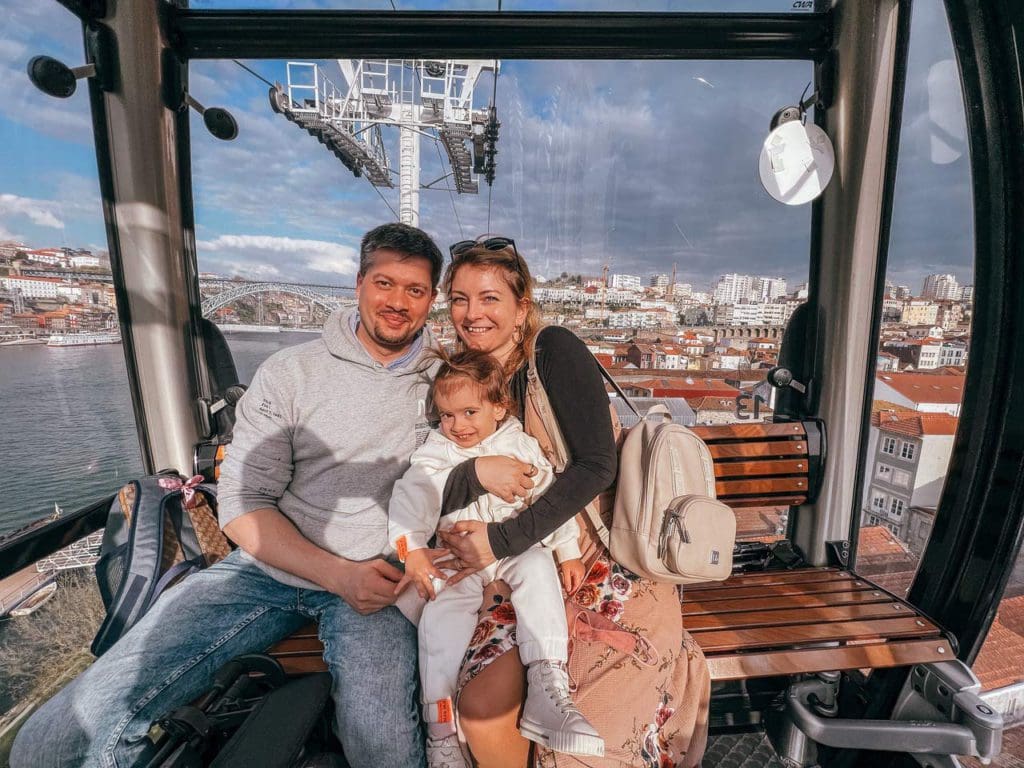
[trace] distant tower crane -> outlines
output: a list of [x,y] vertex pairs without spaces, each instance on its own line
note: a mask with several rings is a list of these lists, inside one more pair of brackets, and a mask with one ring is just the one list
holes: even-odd
[[[365,60],[339,59],[345,90],[337,88],[321,71],[316,63],[287,62],[287,89],[279,84],[269,91],[272,109],[311,133],[356,176],[365,176],[374,186],[394,188],[398,176],[400,221],[418,226],[420,188],[431,189],[450,178],[454,181],[454,192],[473,195],[479,192],[477,177],[482,176],[490,186],[495,178],[495,158],[499,127],[495,106],[473,109],[474,91],[482,71],[498,72],[499,62],[484,60],[399,59]],[[439,178],[421,186],[420,135],[442,143],[451,169]],[[399,128],[399,159],[397,172],[392,168],[381,132],[386,125]]]

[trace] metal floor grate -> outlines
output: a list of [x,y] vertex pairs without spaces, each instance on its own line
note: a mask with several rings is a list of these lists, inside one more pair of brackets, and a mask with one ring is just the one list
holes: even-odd
[[766,735],[762,732],[751,733],[715,734],[710,735],[708,746],[702,761],[702,768],[783,768],[783,765],[776,755]]

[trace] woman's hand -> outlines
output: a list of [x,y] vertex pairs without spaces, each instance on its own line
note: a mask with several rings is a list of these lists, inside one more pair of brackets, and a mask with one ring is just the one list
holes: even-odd
[[460,571],[448,579],[448,584],[452,585],[495,562],[496,559],[490,546],[486,523],[466,520],[458,522],[449,529],[438,531],[438,536],[455,558],[454,566]]
[[483,456],[475,459],[474,467],[479,483],[489,492],[498,496],[508,503],[514,502],[516,498],[525,498],[534,487],[534,482],[531,478],[537,474],[536,466],[505,456]]

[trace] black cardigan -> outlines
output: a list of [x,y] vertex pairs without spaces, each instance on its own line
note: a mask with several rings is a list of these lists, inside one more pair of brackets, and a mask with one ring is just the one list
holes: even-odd
[[[561,526],[614,481],[617,465],[617,456],[609,409],[609,401],[596,360],[580,339],[567,329],[549,325],[538,334],[536,342],[537,369],[564,437],[570,456],[570,462],[543,495],[516,517],[503,522],[488,524],[488,538],[495,557],[499,559],[520,554]],[[444,514],[464,507],[486,492],[477,479],[473,459],[453,469],[446,486],[443,510]],[[525,363],[512,377],[510,383],[519,418],[523,420],[527,386],[527,367]]]

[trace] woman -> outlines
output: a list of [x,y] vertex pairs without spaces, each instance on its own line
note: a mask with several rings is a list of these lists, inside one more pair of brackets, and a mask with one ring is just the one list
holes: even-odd
[[[535,347],[537,370],[564,437],[571,460],[551,487],[517,517],[497,525],[468,521],[456,525],[443,539],[468,573],[525,550],[554,530],[612,483],[618,461],[608,400],[596,361],[578,337],[559,327],[541,328],[540,315],[532,299],[531,274],[510,238],[484,237],[455,244],[443,287],[449,301],[451,317],[461,345],[493,354],[504,367],[522,420],[527,388],[527,360]],[[589,631],[578,634],[569,670],[579,687],[575,701],[606,739],[605,760],[587,759],[586,766],[647,766],[669,768],[698,765],[704,746],[709,679],[701,651],[682,630],[678,594],[674,585],[652,583],[626,571],[604,557],[595,563],[584,586],[576,592],[568,615],[581,619]],[[515,619],[505,590],[486,595],[481,621],[465,659],[458,708],[462,730],[480,768],[522,768],[527,764],[530,744],[516,730],[524,693],[524,671],[511,636]],[[531,486],[529,466],[509,459],[488,456],[454,471],[447,490],[445,508],[459,508],[486,490],[504,497],[523,496]],[[577,759],[540,750],[538,763],[545,766],[582,765]],[[621,701],[637,702],[638,711],[623,711]],[[627,699],[621,693],[632,683],[637,690]]]

